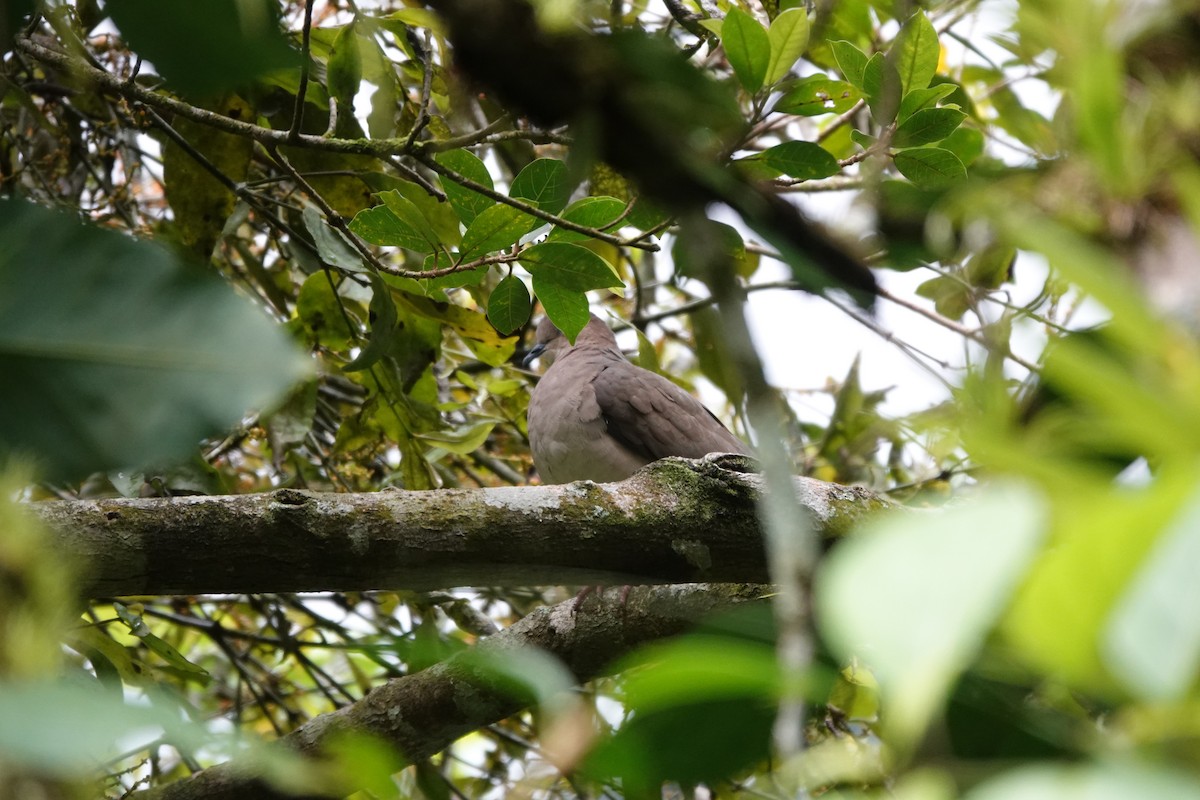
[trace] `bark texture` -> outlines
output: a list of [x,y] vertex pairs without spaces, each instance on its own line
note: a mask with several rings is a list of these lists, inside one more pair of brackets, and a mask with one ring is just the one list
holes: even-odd
[[[51,528],[64,555],[78,563],[87,596],[410,589],[429,590],[468,586],[691,583],[702,582],[762,583],[768,580],[761,530],[754,510],[763,482],[739,456],[695,460],[664,459],[620,483],[425,491],[387,491],[365,494],[325,494],[289,489],[254,495],[66,501],[36,503],[32,509]],[[796,493],[820,534],[840,534],[868,513],[889,505],[888,500],[862,489],[796,477]]]

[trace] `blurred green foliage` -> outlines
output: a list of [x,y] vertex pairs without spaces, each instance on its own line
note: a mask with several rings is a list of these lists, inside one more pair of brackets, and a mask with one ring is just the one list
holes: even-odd
[[[258,2],[201,3],[12,3],[0,17],[0,375],[0,715],[0,794],[95,793],[164,786],[243,751],[233,736],[266,741],[361,698],[382,682],[469,652],[472,641],[565,593],[511,588],[463,592],[73,599],[70,574],[20,505],[38,499],[250,492],[288,485],[334,492],[518,484],[532,476],[523,420],[530,377],[511,363],[537,304],[571,335],[601,306],[639,326],[638,360],[687,384],[711,382],[740,430],[746,385],[717,316],[667,212],[724,200],[741,219],[703,227],[738,293],[778,288],[766,265],[810,286],[823,246],[889,277],[889,304],[914,309],[962,341],[953,364],[830,291],[826,299],[944,382],[948,391],[916,414],[896,414],[856,361],[821,386],[777,390],[797,473],[882,490],[909,504],[836,544],[813,578],[813,666],[799,675],[780,667],[767,604],[642,652],[584,688],[546,655],[524,652],[473,664],[489,690],[514,693],[533,710],[473,733],[440,755],[407,768],[386,743],[349,733],[319,766],[249,750],[276,785],[337,793],[357,785],[374,796],[653,796],[706,784],[722,795],[983,799],[1185,797],[1200,795],[1200,589],[1200,458],[1200,13],[1182,0],[1148,7],[1091,0],[976,2],[801,4],[498,3],[525,27],[464,44],[452,4],[313,4]],[[844,247],[820,237],[798,248],[782,198],[852,192]],[[775,750],[776,710],[805,703],[804,753]],[[491,84],[456,59],[530,44]],[[797,359],[825,343],[791,320]]]

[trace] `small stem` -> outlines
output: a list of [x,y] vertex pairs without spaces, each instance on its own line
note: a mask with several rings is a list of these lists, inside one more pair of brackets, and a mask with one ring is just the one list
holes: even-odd
[[309,78],[310,64],[310,42],[314,0],[305,0],[304,17],[302,32],[302,57],[300,77],[295,100],[292,123],[287,134],[288,140],[293,142],[298,140],[303,121],[305,100]]

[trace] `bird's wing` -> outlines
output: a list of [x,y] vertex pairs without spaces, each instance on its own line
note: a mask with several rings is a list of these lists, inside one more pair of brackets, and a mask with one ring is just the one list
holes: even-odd
[[734,436],[704,405],[678,386],[660,375],[621,361],[606,366],[598,372],[593,383],[596,400],[607,426],[607,433],[627,449],[649,461],[671,456],[698,458],[712,452],[748,453],[747,446]]

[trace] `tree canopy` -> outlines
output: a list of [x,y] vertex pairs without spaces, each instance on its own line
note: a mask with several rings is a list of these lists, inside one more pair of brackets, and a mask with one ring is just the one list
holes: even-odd
[[[1193,573],[1200,557],[1200,118],[1200,14],[1193,3],[1122,4],[1108,0],[753,1],[313,0],[21,0],[0,7],[0,694],[0,795],[144,797],[619,797],[1190,798],[1200,795],[1200,600]],[[616,324],[633,360],[702,394],[759,458],[659,463],[622,484],[535,488],[524,415],[534,375],[517,364],[541,312],[573,338],[593,311]],[[754,329],[804,355],[874,341],[937,385],[922,409],[900,408],[854,357],[812,386],[775,386]],[[754,301],[772,291],[803,299],[803,316],[763,319]],[[930,346],[913,323],[933,326],[953,347]]]

